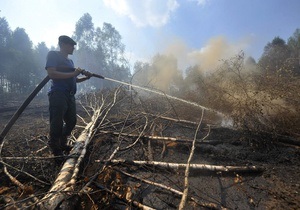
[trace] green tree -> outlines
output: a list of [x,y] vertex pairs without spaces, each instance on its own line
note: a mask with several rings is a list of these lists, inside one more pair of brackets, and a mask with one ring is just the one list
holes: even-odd
[[22,93],[27,92],[30,88],[30,87],[35,85],[33,79],[35,75],[34,73],[36,69],[35,59],[33,55],[32,44],[28,36],[23,28],[16,28],[13,32],[11,42],[9,45],[12,50],[12,60],[14,61],[9,70],[8,79],[10,80],[12,91]]
[[290,58],[290,51],[287,45],[284,40],[279,37],[275,37],[271,43],[269,43],[265,46],[263,54],[260,59],[258,63],[264,73],[274,73],[280,71],[282,71],[285,66],[287,59]]
[[92,49],[94,46],[94,24],[93,24],[91,15],[89,13],[85,13],[78,21],[76,24],[75,29],[74,38],[77,42],[78,47],[82,49],[87,48],[88,48]]
[[114,78],[119,80],[128,81],[128,80],[130,76],[130,71],[128,65],[128,63],[124,55],[125,47],[125,46],[121,41],[122,38],[118,31],[110,24],[108,23],[104,23],[101,31],[98,38],[98,47],[102,50],[104,54],[108,72],[110,76]]
[[133,83],[137,85],[144,86],[148,86],[149,84],[149,78],[148,74],[150,74],[150,64],[146,62],[137,61],[134,65],[133,76]]
[[40,42],[42,43],[38,43],[36,47],[34,49],[34,55],[35,61],[37,65],[36,77],[39,79],[43,78],[46,74],[45,67],[46,58],[49,51],[49,50],[46,45],[45,42]]
[[7,43],[8,44],[11,37],[11,33],[12,33],[10,29],[9,25],[6,19],[0,17],[0,43],[1,49],[0,47],[1,51],[2,49],[7,47]]
[[[98,48],[98,44],[96,39],[98,31],[102,29],[98,28],[95,30],[91,15],[86,12],[79,20],[76,24],[75,30],[74,37],[78,44],[77,49],[74,53],[74,60],[76,65],[80,67],[99,74],[104,74],[104,58],[102,50]],[[99,80],[90,80],[87,82],[83,83],[78,86],[80,90],[87,90],[91,89],[100,88],[104,86],[99,82]]]
[[[42,43],[38,43],[36,47],[34,49],[34,61],[36,65],[36,68],[34,72],[33,72],[34,74],[32,78],[33,84],[38,84],[47,74],[46,70],[45,69],[46,58],[49,51],[49,50],[46,45],[45,42],[40,42]],[[43,93],[46,93],[49,87],[46,85],[42,90]]]
[[293,71],[295,74],[300,75],[300,29],[296,29],[293,35],[293,36],[288,39],[288,46],[291,51],[291,57],[290,57],[289,61],[292,67]]
[[12,32],[11,31],[9,27],[9,25],[6,19],[4,18],[0,18],[0,88],[0,94],[6,91],[7,91],[8,85],[8,83],[6,79],[7,77],[8,69],[10,61],[10,52],[8,47],[8,43],[10,42]]
[[92,65],[95,48],[94,43],[94,25],[92,21],[92,17],[89,15],[91,14],[85,13],[79,20],[76,24],[75,29],[74,38],[77,42],[77,49],[74,54],[75,56],[75,63],[76,65],[80,65],[80,67],[87,69],[93,69],[94,66]]
[[[79,20],[76,24],[75,30],[74,37],[78,44],[78,48],[74,54],[74,60],[76,64],[81,67],[107,77],[111,77],[118,80],[129,81],[130,71],[127,60],[125,58],[124,53],[125,47],[121,40],[121,36],[117,30],[110,24],[104,22],[102,30],[100,27],[95,28],[93,23],[90,14],[86,13]],[[99,82],[99,80],[95,80],[91,79],[88,83],[80,84],[81,87],[85,88],[89,87],[96,88],[100,88],[104,87],[115,86],[115,84],[109,83],[107,81]]]
[[109,64],[114,63],[121,57],[124,52],[125,47],[124,46],[121,42],[121,36],[117,30],[110,24],[108,23],[104,23],[102,29],[100,39],[101,37],[101,42],[103,50],[107,57],[107,61]]

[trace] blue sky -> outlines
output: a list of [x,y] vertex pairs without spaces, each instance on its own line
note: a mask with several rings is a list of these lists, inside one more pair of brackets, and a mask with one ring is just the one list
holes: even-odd
[[121,33],[126,49],[128,59],[132,62],[139,60],[148,61],[155,53],[171,53],[180,58],[179,64],[183,66],[199,62],[212,65],[213,60],[217,60],[231,56],[242,50],[248,55],[257,59],[261,56],[264,46],[278,35],[286,41],[300,25],[300,0],[294,0],[84,0],[1,0],[0,7],[0,17],[6,18],[12,30],[18,27],[24,28],[35,46],[39,42],[45,41],[48,47],[57,45],[57,36],[64,34],[72,36],[76,23],[85,12],[91,14],[95,27],[102,27],[104,21],[110,23]]

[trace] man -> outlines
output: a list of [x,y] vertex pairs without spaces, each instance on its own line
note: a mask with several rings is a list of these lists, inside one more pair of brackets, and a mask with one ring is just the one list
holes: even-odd
[[[60,51],[50,51],[47,56],[46,69],[51,81],[51,87],[48,93],[49,101],[50,123],[50,134],[49,145],[54,156],[63,156],[63,152],[69,152],[71,148],[67,144],[67,138],[71,133],[76,124],[76,106],[75,101],[76,83],[84,81],[90,78],[92,74],[79,68],[74,68],[74,64],[72,60],[68,58],[68,55],[72,55],[75,48],[76,42],[70,37],[64,35],[59,37],[59,43]],[[77,78],[79,74],[85,75],[85,77]],[[56,162],[61,162],[58,158]]]

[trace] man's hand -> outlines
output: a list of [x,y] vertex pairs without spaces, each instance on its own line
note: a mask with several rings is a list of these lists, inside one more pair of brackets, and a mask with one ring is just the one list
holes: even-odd
[[76,67],[75,71],[74,71],[76,76],[77,76],[83,72],[84,70],[85,69],[77,68]]

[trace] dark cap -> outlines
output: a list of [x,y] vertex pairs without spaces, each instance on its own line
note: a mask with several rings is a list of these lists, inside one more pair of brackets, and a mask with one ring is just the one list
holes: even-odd
[[64,35],[63,35],[59,37],[59,43],[62,43],[76,45],[77,44],[73,39],[68,36]]

